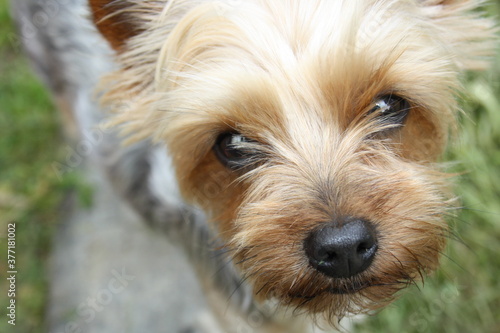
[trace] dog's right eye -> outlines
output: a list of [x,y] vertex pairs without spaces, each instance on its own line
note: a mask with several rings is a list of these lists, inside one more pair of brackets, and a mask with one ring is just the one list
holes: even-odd
[[245,167],[250,161],[252,154],[246,146],[245,148],[245,143],[249,143],[251,141],[239,133],[231,132],[227,132],[219,135],[214,146],[214,150],[216,155],[222,164],[232,169],[237,169]]
[[387,124],[402,125],[405,121],[408,115],[411,108],[410,103],[405,99],[399,96],[395,95],[385,95],[378,98],[375,102],[373,107],[370,111],[370,113],[377,112],[380,120]]

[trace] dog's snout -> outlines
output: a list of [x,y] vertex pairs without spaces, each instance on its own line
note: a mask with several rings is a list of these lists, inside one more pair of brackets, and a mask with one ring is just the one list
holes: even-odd
[[315,230],[309,234],[305,241],[304,245],[305,251],[310,263],[314,268],[330,277],[339,278],[348,278],[356,275],[362,272],[368,268],[372,262],[378,248],[375,227],[370,222],[360,219],[347,218],[345,223],[340,223],[334,222]]

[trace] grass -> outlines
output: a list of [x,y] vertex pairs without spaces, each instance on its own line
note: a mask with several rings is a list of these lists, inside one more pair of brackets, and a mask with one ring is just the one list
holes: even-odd
[[[6,273],[6,248],[5,235],[8,223],[17,222],[16,243],[16,265],[18,270],[16,288],[17,319],[15,328],[8,324],[3,309],[0,324],[0,332],[41,332],[46,301],[47,288],[46,269],[45,265],[50,248],[52,231],[58,220],[58,206],[63,198],[65,182],[60,182],[51,168],[51,163],[59,158],[61,139],[57,114],[45,90],[34,76],[26,61],[21,55],[8,13],[6,1],[0,0],[0,168],[0,211],[1,277]],[[8,301],[3,281],[0,299],[2,310]]]
[[[461,241],[451,241],[443,261],[443,267],[423,284],[409,289],[397,302],[357,326],[356,333],[380,332],[393,333],[443,332],[448,333],[462,332],[489,333],[500,332],[500,213],[500,85],[498,81],[500,70],[498,65],[485,77],[472,77],[466,83],[472,97],[466,103],[468,117],[463,117],[460,139],[451,146],[450,159],[462,161],[456,170],[467,170],[465,174],[457,179],[457,192],[462,198],[464,208],[452,223],[456,234],[460,235]],[[7,223],[15,221],[17,225],[17,259],[18,275],[16,300],[18,305],[16,332],[43,332],[43,321],[47,298],[46,262],[50,251],[53,231],[58,222],[61,202],[76,182],[69,180],[60,181],[51,168],[52,162],[63,159],[63,142],[57,112],[44,89],[31,72],[17,45],[5,0],[0,0],[0,215],[1,276],[5,273],[5,232]],[[12,332],[13,328],[7,324],[3,313],[0,322],[0,332]],[[8,299],[2,286],[0,301],[3,310]],[[492,11],[499,13],[496,7]]]

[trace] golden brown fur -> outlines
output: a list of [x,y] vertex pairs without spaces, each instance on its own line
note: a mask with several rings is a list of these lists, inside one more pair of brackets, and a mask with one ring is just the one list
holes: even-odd
[[[103,101],[116,112],[114,120],[131,139],[153,138],[167,144],[173,157],[181,190],[187,200],[200,206],[209,214],[221,237],[233,252],[234,260],[259,299],[277,299],[281,305],[323,315],[332,322],[348,313],[368,312],[386,305],[398,291],[436,268],[449,231],[445,219],[452,201],[444,176],[435,165],[444,149],[457,112],[456,95],[460,91],[459,72],[465,69],[481,69],[492,48],[492,23],[470,11],[478,6],[478,1],[404,1],[382,0],[375,1],[265,0],[226,2],[178,1],[129,1],[130,12],[142,33],[128,39],[118,57],[122,68],[104,80],[107,91]],[[357,216],[376,224],[380,248],[371,266],[356,277],[342,279],[330,278],[313,269],[304,254],[303,241],[317,226],[347,216]],[[234,130],[252,140],[258,159],[249,170],[228,170],[214,155],[212,148],[218,134]],[[390,129],[368,113],[377,97],[396,93],[410,102],[411,110],[403,127]]]

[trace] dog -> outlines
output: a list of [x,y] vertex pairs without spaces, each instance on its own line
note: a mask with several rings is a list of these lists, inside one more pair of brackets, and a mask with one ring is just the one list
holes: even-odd
[[[255,308],[266,316],[261,332],[305,332],[300,323],[309,319],[335,327],[341,318],[355,314],[370,314],[392,302],[402,290],[437,269],[450,232],[445,218],[453,212],[456,202],[445,174],[438,163],[455,128],[462,71],[485,69],[494,46],[495,25],[476,11],[482,1],[466,0],[288,0],[206,1],[196,0],[124,1],[88,0],[92,21],[111,47],[117,66],[102,78],[98,90],[103,114],[95,117],[121,132],[104,151],[124,151],[105,167],[116,188],[153,228],[164,230],[189,252],[213,298],[213,306],[224,309],[229,298],[246,299],[231,315],[242,315]],[[300,313],[300,320],[277,320],[280,310],[291,318]]]

